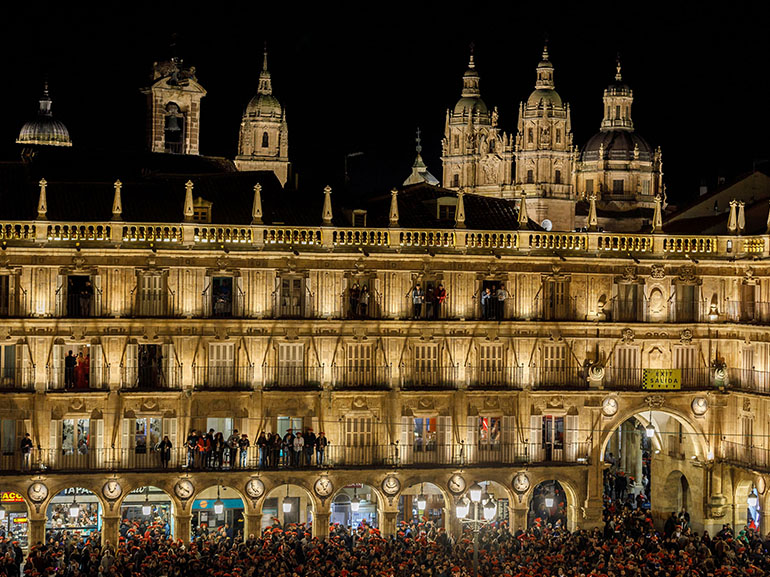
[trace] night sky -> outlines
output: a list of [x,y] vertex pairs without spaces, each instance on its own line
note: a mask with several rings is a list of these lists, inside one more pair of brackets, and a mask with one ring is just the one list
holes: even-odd
[[202,105],[201,151],[205,155],[235,157],[241,112],[256,91],[263,43],[268,42],[274,91],[288,112],[290,155],[303,187],[341,184],[345,153],[364,152],[350,161],[351,188],[361,194],[385,191],[407,178],[414,155],[414,130],[419,125],[423,135],[423,155],[432,173],[441,178],[440,149],[446,110],[458,100],[470,42],[474,42],[484,101],[499,108],[501,128],[514,133],[519,102],[531,93],[544,39],[547,35],[558,92],[571,104],[574,139],[581,146],[598,130],[602,113],[602,90],[613,79],[615,55],[620,52],[626,82],[634,89],[634,120],[637,131],[651,143],[662,147],[669,200],[682,203],[696,195],[702,180],[713,186],[719,175],[731,179],[770,157],[767,134],[770,123],[767,82],[770,47],[766,8],[731,1],[715,8],[699,2],[637,3],[539,3],[530,10],[511,2],[419,3],[333,3],[295,4],[273,9],[263,1],[232,9],[227,2],[208,3],[205,10],[180,2],[130,3],[117,11],[81,7],[76,3],[27,3],[0,26],[4,86],[0,119],[0,150],[4,159],[17,158],[18,150],[13,143],[23,122],[35,116],[43,79],[49,77],[54,115],[68,126],[76,147],[132,149],[144,147],[144,99],[139,90],[148,80],[153,61],[168,58],[172,34],[178,34],[176,53],[196,68],[199,81],[209,92]]

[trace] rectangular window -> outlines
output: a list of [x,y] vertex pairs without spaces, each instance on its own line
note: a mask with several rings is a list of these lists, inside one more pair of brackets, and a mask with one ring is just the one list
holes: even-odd
[[16,363],[17,345],[0,345],[0,388],[10,388],[19,387],[24,383],[17,382]]
[[740,320],[743,322],[753,322],[759,320],[757,313],[757,292],[755,284],[742,284],[741,289],[740,314]]
[[567,348],[565,344],[545,344],[542,349],[542,368],[546,381],[556,385],[562,378],[567,367]]
[[456,151],[459,147],[459,135],[455,134],[453,138],[453,146]]
[[234,282],[233,277],[229,276],[219,276],[211,278],[210,285],[211,310],[214,317],[224,318],[233,317]]
[[478,419],[478,435],[479,443],[482,447],[487,446],[499,446],[501,439],[501,425],[502,419],[497,416],[493,417],[485,416],[480,416]]
[[558,170],[555,170],[554,176],[555,184],[561,184],[561,171],[557,169]]
[[440,204],[438,207],[438,219],[446,221],[455,221],[456,206],[452,205]]
[[136,454],[143,454],[148,452],[153,450],[160,442],[162,438],[162,419],[159,417],[140,417],[135,419],[134,436],[134,445]]
[[560,129],[556,129],[555,134],[555,142],[557,143],[561,143],[561,131]]
[[11,419],[2,419],[0,422],[0,437],[2,452],[3,455],[10,455],[14,454],[16,447],[16,421]]
[[614,320],[621,322],[635,322],[639,320],[638,315],[641,309],[639,296],[640,288],[638,284],[628,283],[617,283],[617,294],[614,306]]
[[277,433],[283,438],[290,429],[294,433],[299,431],[303,431],[303,417],[279,416],[277,419]]
[[546,415],[542,417],[541,440],[541,448],[544,452],[544,461],[561,461],[563,456],[564,442],[564,416],[558,416]]
[[373,368],[373,358],[374,346],[370,344],[354,343],[347,346],[347,374],[348,384],[356,384],[365,385],[371,383]]
[[414,438],[413,447],[415,452],[435,451],[437,442],[437,418],[419,417],[414,419]]
[[62,454],[67,455],[79,454],[83,455],[88,454],[90,442],[89,433],[90,427],[89,419],[62,419],[62,435],[61,439],[62,445]]
[[534,173],[532,169],[528,169],[526,175],[526,183],[530,184],[534,183]]
[[221,432],[226,440],[230,437],[233,431],[233,418],[207,418],[206,432],[212,429],[216,432]]
[[697,369],[697,348],[694,346],[676,346],[674,349],[674,369],[681,369],[682,383],[683,386],[690,384],[692,385],[696,384],[699,376]]
[[616,119],[620,119],[621,117],[621,108],[618,104],[616,107],[615,113]]
[[70,318],[84,318],[94,316],[94,288],[91,275],[68,275],[66,279],[66,316]]
[[345,441],[347,447],[368,447],[373,445],[373,425],[371,417],[347,417],[345,420]]
[[438,384],[438,346],[434,344],[426,344],[422,345],[416,345],[414,349],[414,378],[415,384],[420,384],[431,385]]
[[213,343],[209,345],[209,358],[207,380],[207,385],[217,387],[229,387],[235,385],[234,378],[235,373],[234,360],[234,344],[230,343]]
[[533,128],[528,128],[528,139],[527,137],[528,143],[532,144],[534,141],[534,133]]
[[352,223],[354,227],[366,227],[367,215],[367,210],[354,210],[353,213],[353,223]]
[[624,181],[621,179],[616,179],[612,181],[613,183],[613,193],[616,194],[623,194],[624,190]]
[[166,312],[166,289],[165,276],[160,274],[142,274],[138,277],[137,300],[137,311],[139,316],[146,316],[150,317],[159,316],[165,316]]
[[481,385],[501,385],[505,384],[504,365],[504,347],[501,345],[482,345],[479,349],[479,380]]
[[460,184],[459,183],[459,174],[454,174],[452,180],[452,185],[454,188],[458,188]]
[[545,280],[543,283],[543,309],[542,311],[544,320],[568,320],[570,315],[570,307],[569,284],[569,280]]
[[11,313],[10,278],[10,275],[0,275],[0,317],[8,317]]
[[618,346],[615,352],[614,361],[614,369],[612,372],[612,383],[618,386],[629,387],[638,387],[641,383],[641,376],[639,356],[639,347],[633,346]]
[[695,322],[697,319],[698,306],[697,295],[697,286],[693,284],[677,284],[675,290],[675,297],[674,310],[675,316],[674,320],[677,322]]
[[750,416],[745,416],[741,418],[742,424],[742,440],[743,444],[746,449],[750,448],[754,446],[753,441],[753,425],[754,421]]
[[592,179],[586,179],[585,182],[585,189],[586,195],[588,195],[593,194],[594,190],[594,183]]
[[304,278],[291,277],[293,278],[285,278],[281,279],[280,292],[280,315],[285,318],[301,318],[303,315],[304,289]]
[[642,194],[645,195],[649,195],[650,193],[650,181],[648,180],[643,180],[641,184],[642,184]]
[[304,345],[301,343],[280,343],[278,349],[278,384],[287,386],[304,384]]

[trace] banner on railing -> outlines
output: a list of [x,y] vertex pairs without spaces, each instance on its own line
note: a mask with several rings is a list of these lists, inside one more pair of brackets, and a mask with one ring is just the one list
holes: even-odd
[[642,389],[647,390],[680,390],[682,382],[681,369],[643,369],[642,382]]

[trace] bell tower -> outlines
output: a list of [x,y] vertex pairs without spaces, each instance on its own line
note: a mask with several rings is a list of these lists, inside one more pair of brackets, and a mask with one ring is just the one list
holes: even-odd
[[147,97],[148,110],[147,123],[148,147],[152,152],[199,155],[200,101],[207,93],[197,81],[194,67],[185,67],[180,59],[174,57],[167,61],[154,63],[150,86],[141,90]]

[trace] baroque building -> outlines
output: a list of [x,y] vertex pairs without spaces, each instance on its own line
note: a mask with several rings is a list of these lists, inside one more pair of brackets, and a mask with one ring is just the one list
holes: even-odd
[[[19,161],[3,163],[0,194],[15,201],[0,203],[0,461],[3,528],[22,540],[38,542],[49,532],[101,530],[102,539],[115,543],[122,527],[138,516],[164,511],[173,536],[188,541],[192,526],[233,527],[250,534],[273,523],[311,522],[314,535],[325,536],[331,521],[352,524],[365,520],[391,536],[402,519],[426,518],[456,535],[461,531],[454,503],[476,481],[498,500],[498,515],[517,531],[545,513],[562,519],[570,529],[601,525],[606,470],[623,471],[634,495],[650,487],[653,519],[662,524],[672,510],[688,510],[694,530],[717,531],[725,522],[740,529],[750,518],[762,528],[770,525],[770,422],[768,415],[770,294],[770,237],[764,224],[745,218],[743,205],[734,199],[724,222],[708,233],[670,232],[547,231],[526,215],[530,206],[510,197],[436,186],[420,161],[419,140],[413,181],[351,211],[330,190],[295,190],[289,203],[275,169],[236,171],[233,164],[196,155],[151,154],[88,164],[74,148],[42,146]],[[149,109],[161,144],[192,143],[193,106],[202,94],[191,70],[175,64],[158,72],[157,106]],[[532,108],[533,142],[552,168],[567,148],[568,111],[553,94],[551,63],[543,58]],[[481,103],[472,60],[459,113],[467,131],[449,123],[447,144],[475,139],[494,126],[493,116]],[[186,446],[191,431],[216,431],[251,443],[209,455]],[[322,450],[293,451],[259,442],[261,432],[327,438]],[[606,117],[628,131],[630,99]],[[529,125],[522,123],[523,147],[527,147]],[[662,219],[658,197],[652,222]],[[540,142],[545,125],[554,140]],[[558,127],[565,150],[555,149]],[[91,166],[80,175],[72,166]]]

